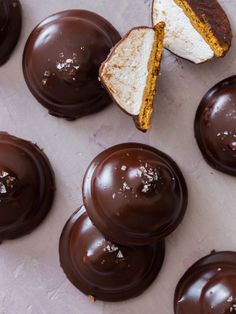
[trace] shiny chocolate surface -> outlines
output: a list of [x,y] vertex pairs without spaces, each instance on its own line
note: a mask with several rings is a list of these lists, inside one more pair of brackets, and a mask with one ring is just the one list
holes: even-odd
[[81,207],[68,221],[62,233],[60,240],[60,249],[59,247],[61,265],[69,280],[79,289],[85,294],[99,300],[112,301],[122,301],[140,295],[154,280],[158,274],[162,266],[165,253],[165,247],[163,241],[156,245],[137,247],[126,247],[115,244],[107,240],[93,224],[86,213],[85,208]]
[[233,176],[236,176],[236,76],[231,77],[226,79],[214,86],[204,97],[198,109],[195,121],[195,135],[199,146],[203,156],[210,166],[218,170]]
[[98,76],[99,67],[106,58],[112,47],[120,40],[120,36],[111,24],[99,15],[88,11],[80,10],[68,10],[53,15],[47,18],[38,25],[33,31],[29,37],[25,47],[23,59],[23,69],[26,82],[32,93],[41,104],[48,109],[50,114],[72,120],[80,117],[101,110],[112,102],[109,97],[101,85]]
[[137,143],[125,143],[110,148],[104,151],[95,158],[89,166],[84,178],[83,185],[83,200],[90,218],[100,231],[109,239],[117,243],[128,245],[141,245],[148,244],[159,241],[174,231],[182,220],[186,211],[188,196],[186,184],[183,176],[180,170],[176,164],[170,157],[154,148],[149,146]]
[[236,252],[219,252],[217,253],[213,252],[213,253],[205,257],[196,263],[187,271],[178,284],[175,295],[175,314],[185,314],[189,313],[194,314],[227,314],[236,313]]
[[17,0],[0,0],[0,66],[4,64],[9,58],[18,41],[20,35],[22,19],[20,2]]
[[45,154],[35,145],[30,142],[17,138],[6,133],[0,132],[0,241],[16,238],[31,232],[44,218],[50,209],[54,198],[54,192],[55,188],[53,171]]

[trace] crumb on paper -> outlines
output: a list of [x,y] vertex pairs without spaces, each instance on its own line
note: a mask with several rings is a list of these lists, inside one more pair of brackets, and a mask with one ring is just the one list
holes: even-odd
[[94,303],[95,301],[96,303],[96,298],[92,295],[90,295],[88,296],[90,301]]

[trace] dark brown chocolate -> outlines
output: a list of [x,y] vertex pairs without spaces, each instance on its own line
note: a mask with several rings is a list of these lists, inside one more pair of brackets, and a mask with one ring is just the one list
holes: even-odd
[[39,225],[49,211],[53,201],[55,188],[53,171],[45,154],[35,145],[29,142],[10,135],[6,133],[0,132],[0,241],[7,239],[13,239],[29,233]]
[[217,0],[183,0],[186,1],[200,20],[203,23],[208,25],[219,42],[221,46],[231,46],[232,39],[233,37],[230,23],[228,18],[225,12]]
[[182,220],[186,210],[188,197],[186,184],[183,176],[180,170],[174,161],[165,154],[152,147],[146,145],[135,143],[125,143],[109,148],[96,157],[90,165],[85,175],[83,183],[83,200],[89,216],[98,229],[109,239],[117,243],[125,245],[144,245],[156,242],[162,239],[174,231]]
[[195,135],[201,151],[205,159],[209,164],[209,165],[218,170],[231,175],[236,176],[236,76],[234,76],[224,80],[209,90],[202,100],[196,114],[195,125]]
[[0,0],[0,66],[4,64],[9,58],[18,41],[20,35],[21,29],[22,18],[21,13],[21,6],[19,0]]
[[122,301],[140,295],[154,280],[158,274],[162,266],[165,253],[165,248],[163,240],[158,245],[154,245],[139,247],[124,247],[107,241],[104,237],[92,223],[85,211],[84,206],[69,219],[61,235],[59,248],[61,265],[69,280],[79,289],[85,294],[99,300],[112,301]]
[[25,47],[23,59],[23,69],[26,82],[32,93],[41,104],[48,109],[50,114],[72,120],[88,114],[93,113],[102,109],[112,102],[102,87],[98,77],[99,68],[101,64],[106,58],[112,47],[120,40],[120,36],[113,26],[102,17],[92,12],[80,10],[71,10],[55,14],[47,18],[38,25],[30,35]]
[[175,314],[230,314],[236,313],[236,252],[219,252],[217,253],[213,252],[213,253],[205,257],[193,265],[185,274],[180,281],[176,289],[174,306],[175,304]]

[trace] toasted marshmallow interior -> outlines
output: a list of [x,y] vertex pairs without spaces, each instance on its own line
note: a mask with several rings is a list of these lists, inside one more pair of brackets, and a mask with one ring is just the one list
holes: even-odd
[[164,42],[164,46],[175,54],[181,57],[189,60],[195,63],[200,63],[205,61],[214,57],[214,53],[212,49],[198,32],[193,26],[189,18],[185,14],[183,10],[176,4],[174,0],[154,0],[153,7],[153,21],[154,25],[163,20],[166,24],[166,33]]
[[106,85],[116,102],[128,113],[132,115],[139,115],[142,105],[144,92],[146,85],[148,74],[148,65],[151,55],[153,47],[155,35],[155,31],[150,28],[139,28],[137,29],[133,29],[116,47],[110,57],[106,62],[103,68],[101,75],[106,82]]

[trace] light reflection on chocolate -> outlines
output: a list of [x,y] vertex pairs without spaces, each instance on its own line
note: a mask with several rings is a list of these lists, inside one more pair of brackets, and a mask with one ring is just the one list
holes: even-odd
[[95,299],[110,301],[120,301],[135,297],[141,294],[155,279],[160,271],[163,263],[165,252],[165,248],[163,240],[157,244],[139,247],[127,247],[112,243],[104,237],[92,223],[85,211],[85,207],[81,207],[78,211],[74,213],[65,226],[60,239],[60,245],[59,249],[61,266],[70,281],[85,294]]
[[120,36],[116,30],[110,23],[100,16],[92,12],[81,10],[68,10],[50,16],[40,23],[33,31],[29,37],[25,47],[23,59],[23,69],[26,82],[32,93],[41,104],[48,109],[50,114],[72,120],[80,117],[101,110],[112,102],[102,86],[98,78],[98,73],[100,65],[106,58],[112,47],[120,40]]
[[213,168],[231,175],[236,176],[236,76],[231,77],[226,79],[214,86],[204,97],[197,111],[195,122],[195,135],[201,151],[205,159]]
[[104,151],[95,158],[89,166],[84,178],[83,187],[83,200],[89,216],[98,229],[109,239],[117,243],[128,245],[144,245],[152,243],[156,243],[174,231],[183,219],[187,206],[188,196],[186,184],[183,176],[179,168],[171,158],[162,152],[152,147],[137,143],[125,143],[110,148]]
[[22,19],[20,2],[17,0],[0,0],[0,66],[4,64],[9,58],[18,41],[20,35]]
[[196,262],[185,274],[181,279],[176,289],[175,298],[175,314],[184,314],[188,313],[195,314],[230,314],[236,313],[236,252],[219,252],[217,253],[213,252],[213,253]]
[[53,170],[45,154],[35,145],[29,142],[10,135],[6,133],[0,132],[0,241],[19,237],[29,233],[41,223],[51,208],[54,197],[55,187]]

